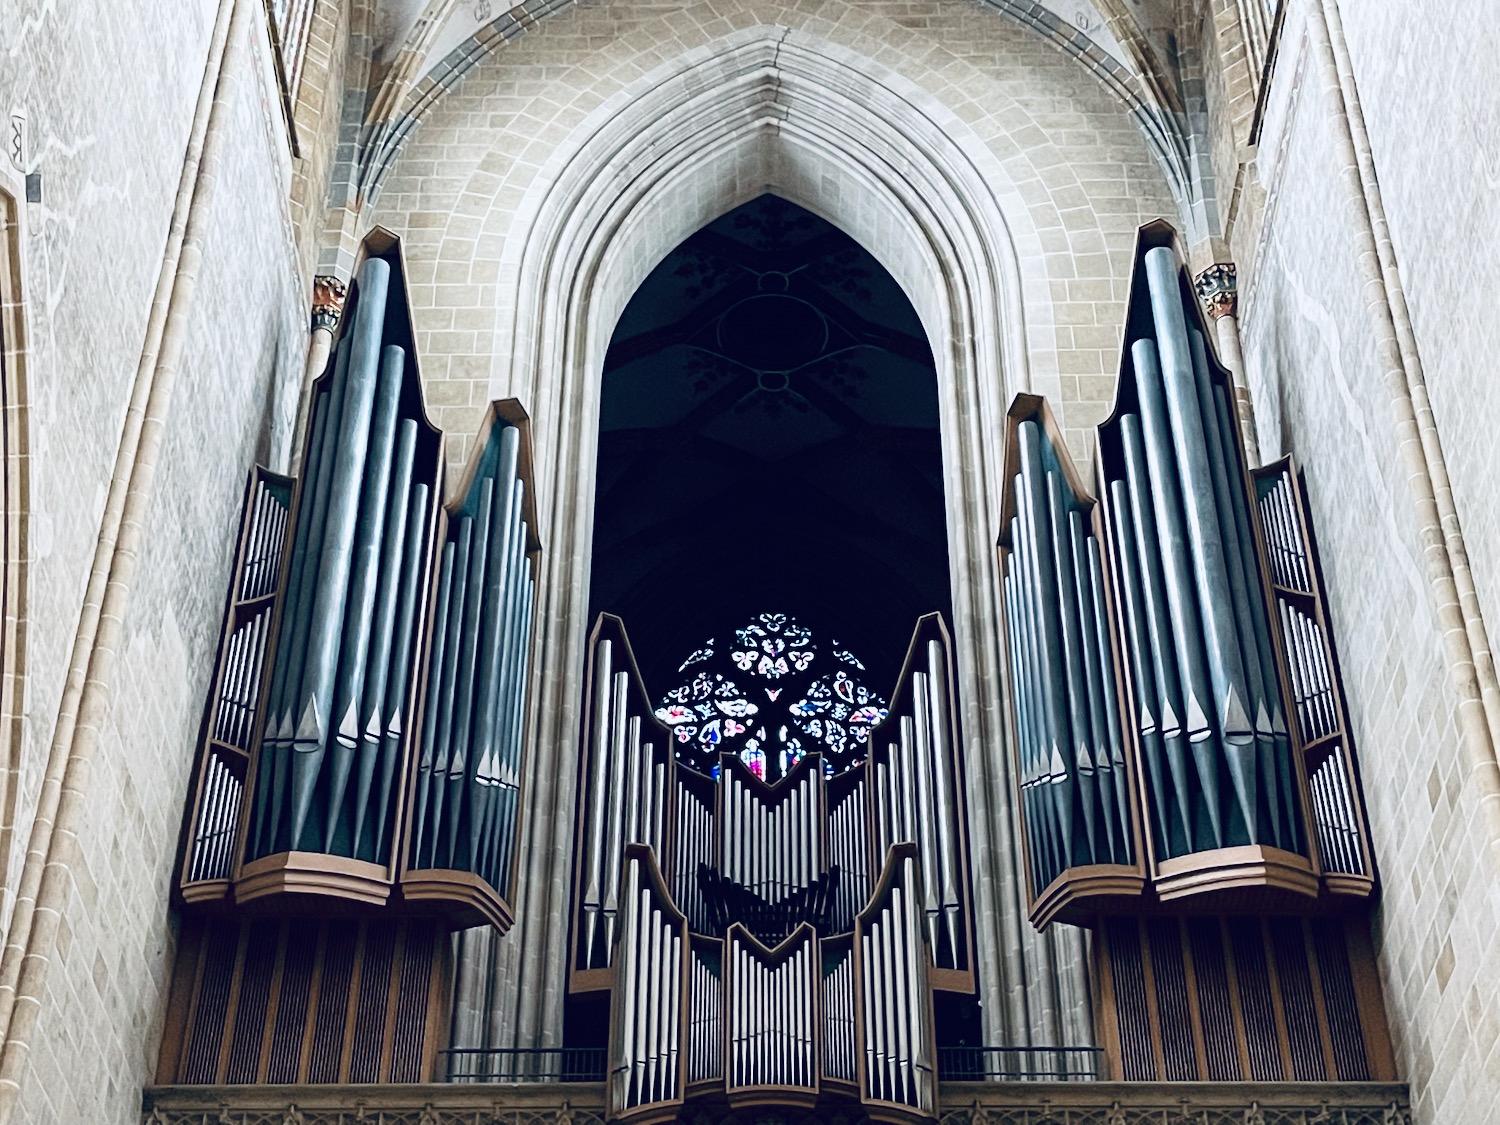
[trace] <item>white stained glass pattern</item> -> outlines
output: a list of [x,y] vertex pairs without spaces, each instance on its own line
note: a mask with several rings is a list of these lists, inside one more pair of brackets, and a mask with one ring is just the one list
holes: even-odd
[[690,678],[664,696],[655,715],[673,729],[677,757],[690,767],[717,776],[719,753],[734,752],[760,777],[772,780],[783,775],[809,753],[822,753],[829,774],[842,771],[865,757],[870,729],[886,716],[887,701],[860,681],[865,666],[836,641],[821,646],[810,630],[785,613],[760,613],[722,645],[711,639],[691,654],[678,670]]

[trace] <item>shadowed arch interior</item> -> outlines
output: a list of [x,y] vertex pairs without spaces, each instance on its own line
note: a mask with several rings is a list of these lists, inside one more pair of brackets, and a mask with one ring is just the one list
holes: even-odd
[[763,195],[714,221],[681,244],[646,278],[619,319],[605,362],[601,407],[590,615],[607,610],[624,618],[651,690],[669,684],[682,658],[708,636],[762,609],[787,611],[855,649],[878,685],[895,676],[916,617],[935,609],[951,613],[936,377],[930,347],[911,303],[891,276],[853,239],[822,219],[774,195]]

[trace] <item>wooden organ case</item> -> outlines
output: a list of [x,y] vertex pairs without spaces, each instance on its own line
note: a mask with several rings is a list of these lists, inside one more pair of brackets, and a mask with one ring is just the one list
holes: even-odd
[[869,757],[832,777],[817,753],[803,758],[771,786],[731,754],[721,754],[716,778],[691,770],[673,756],[673,733],[656,719],[619,619],[602,615],[592,635],[581,760],[570,986],[573,995],[606,993],[609,999],[608,1104],[612,1119],[650,1121],[674,1119],[688,1102],[750,1106],[859,1107],[874,1120],[907,1122],[937,1117],[932,995],[935,990],[966,994],[974,991],[967,849],[951,643],[936,614],[919,621],[886,718],[871,732]]
[[492,405],[457,489],[445,494],[443,435],[426,420],[399,245],[381,231],[368,239],[326,373],[315,383],[299,479],[254,469],[244,505],[223,631],[186,807],[176,888],[183,919],[157,1081],[165,1083],[417,1082],[430,1080],[447,1028],[451,989],[451,930],[477,925],[509,928],[539,543],[533,497],[529,420],[514,400]]
[[1156,222],[1140,230],[1115,409],[1096,431],[1094,492],[1085,487],[1044,399],[1021,394],[1009,411],[1001,559],[1014,746],[1012,762],[1033,925],[1069,922],[1093,929],[1097,1030],[1113,1078],[1132,1080],[1388,1080],[1395,1069],[1368,933],[1375,871],[1306,502],[1291,459],[1247,471],[1229,377],[1213,357],[1171,228]]

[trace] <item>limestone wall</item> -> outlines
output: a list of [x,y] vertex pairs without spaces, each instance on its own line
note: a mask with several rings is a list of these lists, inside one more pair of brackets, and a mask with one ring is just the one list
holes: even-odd
[[[1500,1009],[1500,905],[1493,868],[1485,863],[1474,790],[1463,783],[1454,689],[1446,670],[1410,483],[1399,455],[1395,413],[1373,342],[1375,330],[1339,160],[1334,103],[1306,39],[1305,6],[1295,6],[1284,36],[1257,161],[1268,199],[1245,295],[1243,329],[1264,455],[1294,452],[1306,470],[1383,885],[1375,932],[1400,1066],[1420,1122],[1486,1121],[1500,1096],[1496,1011]],[[1377,164],[1469,543],[1485,595],[1493,598],[1495,513],[1492,487],[1497,386],[1485,371],[1500,334],[1471,296],[1495,268],[1478,233],[1499,204],[1474,167],[1482,149],[1449,142],[1495,115],[1493,94],[1445,100],[1448,81],[1462,82],[1469,39],[1376,4],[1386,15],[1370,23],[1364,5],[1350,40],[1365,62]]]
[[[586,0],[499,47],[444,95],[413,135],[382,185],[370,218],[405,238],[424,365],[439,423],[453,435],[473,430],[484,402],[507,389],[513,340],[506,310],[515,303],[515,261],[530,235],[536,196],[564,152],[596,126],[600,108],[644,87],[643,75],[671,76],[675,60],[702,58],[756,24],[786,28],[808,48],[840,50],[911,86],[922,100],[911,109],[952,125],[1005,203],[1005,218],[1022,268],[1029,372],[1015,374],[1058,403],[1076,452],[1088,450],[1088,427],[1101,418],[1112,388],[1133,235],[1140,222],[1175,213],[1159,167],[1122,104],[1070,57],[996,11],[963,2],[913,6],[900,0],[857,4],[836,0],[792,6],[758,0],[719,5],[610,3]],[[838,184],[830,182],[814,208],[839,212]],[[704,182],[725,170],[704,168],[698,178]],[[888,260],[893,248],[878,246],[876,256]]]
[[[40,1122],[128,1122],[139,1115],[139,1091],[154,1069],[172,937],[166,901],[185,787],[223,603],[231,524],[252,459],[285,462],[306,340],[306,278],[297,275],[286,202],[292,164],[271,82],[264,28],[254,20],[255,48],[245,54],[182,373],[167,424],[138,579],[132,592],[112,714],[96,758],[81,834],[83,865],[75,870],[23,1085],[19,1119]],[[17,836],[4,865],[7,920],[44,765],[169,224],[217,4],[204,0],[173,4],[170,17],[148,0],[96,5],[26,1],[0,19],[0,97],[29,120],[31,167],[42,173],[43,199],[24,207],[22,279],[29,337],[31,554],[24,739]]]

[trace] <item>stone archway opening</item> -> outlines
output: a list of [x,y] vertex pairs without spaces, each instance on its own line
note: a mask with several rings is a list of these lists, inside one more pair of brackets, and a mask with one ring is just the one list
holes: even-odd
[[[1014,185],[967,128],[936,100],[865,57],[783,27],[754,25],[664,64],[576,126],[512,208],[525,219],[525,237],[508,242],[500,268],[502,294],[492,393],[522,396],[536,417],[546,556],[531,741],[535,754],[522,799],[528,870],[518,881],[517,934],[487,950],[482,938],[462,954],[454,1043],[500,1047],[561,1046],[564,1002],[561,976],[569,934],[568,879],[572,853],[591,588],[601,394],[611,338],[631,297],[659,263],[694,232],[769,191],[850,234],[891,274],[915,310],[931,349],[936,379],[957,692],[961,709],[976,915],[994,920],[975,940],[985,1042],[1081,1041],[1056,1025],[1088,1020],[1080,948],[1026,934],[1018,908],[1012,802],[998,763],[1005,752],[993,538],[1005,401],[1030,384],[1020,251],[1037,237]],[[495,980],[524,981],[514,993],[487,995]]]
[[928,612],[952,613],[936,373],[922,323],[893,277],[837,226],[769,193],[742,205],[694,233],[653,269],[624,310],[603,365],[589,617],[608,611],[623,618],[647,684],[661,692],[672,686],[683,659],[704,640],[764,611],[792,614],[818,634],[842,642],[868,666],[867,680],[884,691],[895,679],[916,617]]

